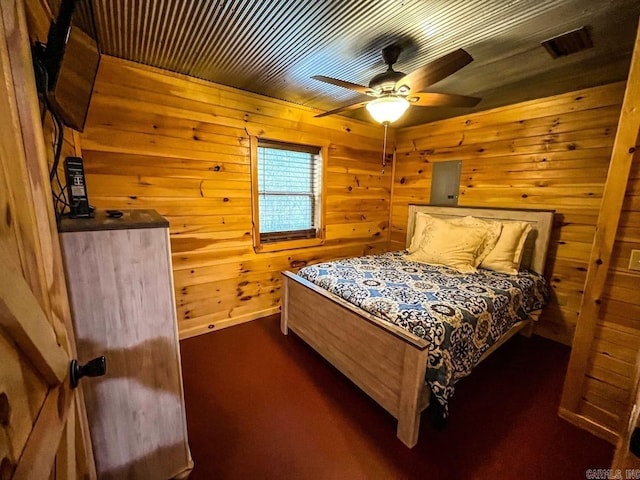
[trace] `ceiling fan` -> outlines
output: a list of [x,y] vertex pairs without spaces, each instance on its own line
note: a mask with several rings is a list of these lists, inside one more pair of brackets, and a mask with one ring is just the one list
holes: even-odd
[[349,104],[315,116],[321,117],[365,107],[376,121],[386,125],[400,118],[409,106],[431,107],[436,106],[461,107],[473,107],[480,102],[481,98],[453,94],[424,92],[427,87],[451,75],[472,61],[472,57],[464,49],[458,49],[427,64],[408,74],[395,71],[393,66],[397,61],[402,49],[400,45],[395,44],[385,47],[382,51],[383,60],[388,66],[388,70],[375,76],[371,80],[368,87],[350,82],[319,75],[311,78],[348,89],[374,98],[373,99]]

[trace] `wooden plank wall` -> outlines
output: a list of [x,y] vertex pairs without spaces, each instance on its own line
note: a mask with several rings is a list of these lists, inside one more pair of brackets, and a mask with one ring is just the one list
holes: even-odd
[[[152,208],[169,218],[179,327],[182,338],[267,315],[279,311],[280,271],[328,259],[382,251],[387,249],[391,175],[390,168],[381,176],[382,127],[339,117],[313,118],[317,111],[261,96],[109,57],[103,55],[85,130],[80,138],[90,202],[99,208]],[[258,254],[253,251],[251,233],[249,135],[259,135],[310,144],[330,142],[327,178],[326,242],[322,247]]]
[[[636,40],[606,183],[588,270],[578,323],[558,413],[564,418],[615,444],[619,437],[625,439],[635,409],[638,387],[638,353],[640,346],[640,299],[637,286],[640,274],[637,270],[632,270],[631,257],[633,249],[640,249],[640,166],[640,45],[640,29]],[[634,262],[637,269],[640,265]]]
[[634,386],[634,367],[640,346],[640,297],[638,286],[640,282],[640,272],[628,270],[632,249],[640,249],[640,156],[636,154],[631,170],[607,279],[583,386],[583,393],[579,408],[575,413],[590,419],[603,426],[609,431],[618,432],[625,426],[626,418],[621,418],[627,411],[630,394]]
[[445,120],[396,131],[396,163],[391,210],[391,249],[403,249],[405,242],[408,203],[429,203],[432,166],[435,161],[462,160],[462,169],[459,204],[466,206],[497,206],[501,207],[555,209],[556,215],[546,272],[553,288],[553,297],[535,332],[569,345],[572,341],[604,184],[606,179],[624,88],[621,82]]

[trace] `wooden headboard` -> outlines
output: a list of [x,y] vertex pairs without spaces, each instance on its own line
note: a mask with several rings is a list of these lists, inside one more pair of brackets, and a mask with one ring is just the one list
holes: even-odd
[[421,205],[409,205],[406,246],[410,244],[413,235],[416,213],[420,212],[441,218],[450,218],[471,216],[482,219],[488,219],[506,221],[526,221],[532,225],[532,230],[528,236],[521,266],[532,270],[543,275],[547,254],[549,241],[553,224],[554,210],[532,210],[500,209],[481,207],[456,207]]

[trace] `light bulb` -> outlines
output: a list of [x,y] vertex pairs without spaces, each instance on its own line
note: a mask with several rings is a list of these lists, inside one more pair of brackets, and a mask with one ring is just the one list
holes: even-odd
[[383,124],[387,123],[391,123],[399,119],[404,113],[410,105],[406,98],[397,96],[386,96],[374,100],[368,103],[366,107],[372,117],[378,122]]

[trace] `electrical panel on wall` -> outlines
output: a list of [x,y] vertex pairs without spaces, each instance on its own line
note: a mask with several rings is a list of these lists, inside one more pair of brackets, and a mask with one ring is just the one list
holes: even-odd
[[430,205],[452,206],[456,206],[458,201],[462,161],[447,161],[434,163],[433,166],[430,201]]

